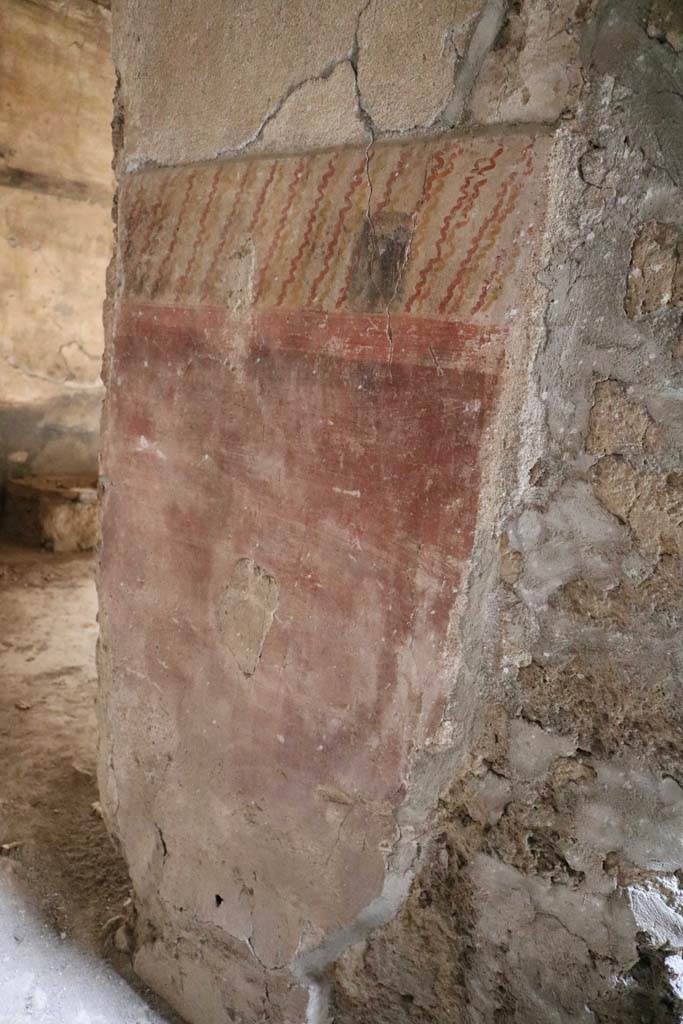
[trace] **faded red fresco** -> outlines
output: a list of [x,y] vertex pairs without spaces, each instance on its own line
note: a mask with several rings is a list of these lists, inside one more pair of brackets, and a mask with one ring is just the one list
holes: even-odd
[[[383,870],[381,847],[394,837],[393,811],[401,800],[413,752],[435,736],[449,687],[446,647],[450,619],[471,553],[479,499],[481,446],[497,406],[510,323],[523,314],[524,273],[541,218],[530,186],[544,143],[513,136],[503,140],[436,141],[375,148],[366,167],[366,153],[352,150],[137,173],[122,193],[124,295],[120,302],[111,360],[104,463],[105,497],[102,590],[116,683],[146,715],[161,705],[171,725],[161,744],[169,765],[148,787],[152,812],[172,837],[181,778],[187,785],[186,821],[201,840],[185,853],[200,872],[216,857],[227,865],[223,912],[231,935],[241,930],[239,886],[253,868],[267,890],[281,889],[282,921],[268,948],[273,958],[292,956],[305,920],[323,929],[342,924],[377,893]],[[278,601],[254,673],[246,676],[222,637],[217,608],[240,559],[249,559],[277,583]]]

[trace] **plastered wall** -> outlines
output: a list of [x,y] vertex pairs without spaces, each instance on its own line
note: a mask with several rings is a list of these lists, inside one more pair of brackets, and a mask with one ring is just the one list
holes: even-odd
[[[354,1022],[671,1022],[681,1017],[681,791],[680,654],[681,502],[680,15],[662,0],[427,3],[170,5],[123,0],[114,9],[114,51],[120,78],[117,125],[118,243],[108,287],[100,663],[102,805],[131,868],[138,909],[134,964],[191,1022]],[[207,57],[191,68],[177,58],[178,41]]]
[[7,0],[0,11],[0,282],[3,297],[0,320],[0,478],[31,473],[96,471],[100,397],[100,367],[103,344],[102,307],[106,269],[112,246],[111,108],[115,78],[110,56],[110,11],[90,0],[62,4],[48,0]]

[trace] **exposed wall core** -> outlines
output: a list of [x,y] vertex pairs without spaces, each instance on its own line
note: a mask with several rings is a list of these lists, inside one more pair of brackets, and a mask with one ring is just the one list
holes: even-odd
[[102,313],[106,267],[111,255],[111,209],[113,190],[110,129],[114,76],[110,55],[110,12],[90,0],[5,0],[0,11],[0,284],[2,299],[0,318],[0,487],[4,478],[27,474],[96,472],[103,340]]
[[[273,32],[279,5],[166,4],[125,1],[115,11],[115,48],[120,74],[118,252],[109,287],[100,653],[103,805],[130,864],[138,907],[136,968],[193,1022],[447,1022],[677,1022],[681,1013],[681,871],[680,588],[681,569],[680,338],[680,27],[659,2],[501,2],[414,5],[367,0],[354,11],[296,0]],[[173,56],[180,35],[216,54],[190,77]],[[230,48],[250,56],[243,82]],[[317,27],[311,47],[300,46],[306,19]]]

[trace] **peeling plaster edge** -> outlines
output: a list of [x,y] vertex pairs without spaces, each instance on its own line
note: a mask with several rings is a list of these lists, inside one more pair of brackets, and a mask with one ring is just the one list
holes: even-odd
[[510,504],[520,509],[529,488],[532,469],[548,448],[549,442],[546,409],[539,387],[538,361],[545,349],[550,333],[548,314],[552,298],[552,286],[543,282],[542,277],[553,264],[554,226],[562,223],[566,206],[566,183],[571,181],[575,166],[572,158],[576,156],[576,139],[566,123],[562,123],[554,134],[553,142],[548,155],[548,167],[554,168],[554,173],[547,172],[548,189],[539,255],[539,268],[535,278],[536,301],[529,315],[535,326],[536,336],[530,352],[526,375],[526,393],[521,411],[518,458],[518,486]]
[[[522,121],[502,123],[469,124],[446,127],[440,124],[403,131],[376,131],[373,145],[415,141],[427,141],[439,139],[509,138],[520,136],[533,138],[551,136],[566,125],[566,118],[550,121]],[[133,158],[122,164],[119,173],[119,181],[137,174],[174,169],[199,168],[219,160],[226,162],[249,160],[268,160],[346,150],[361,150],[364,144],[357,142],[348,142],[342,145],[311,146],[301,149],[280,149],[251,151],[225,150],[193,160],[175,163],[168,163],[151,159]]]
[[[105,277],[105,295],[102,306],[102,317],[104,332],[104,346],[101,371],[102,402],[100,414],[100,443],[98,455],[98,474],[100,478],[100,526],[103,520],[108,499],[108,481],[106,475],[106,427],[113,372],[114,343],[121,299],[124,292],[125,280],[122,253],[122,237],[125,227],[121,213],[121,185],[124,175],[122,156],[125,148],[125,97],[122,77],[115,59],[115,89],[112,101],[112,166],[115,177],[115,187],[112,199],[112,218],[113,226],[112,249]],[[102,585],[102,545],[100,540],[96,554],[96,584],[99,626],[96,649],[97,671],[97,692],[96,709],[98,725],[98,737],[96,766],[98,789],[103,817],[107,829],[128,864],[119,836],[119,813],[120,803],[117,774],[113,768],[116,757],[114,735],[109,723],[114,680],[114,668],[108,632],[108,608]]]

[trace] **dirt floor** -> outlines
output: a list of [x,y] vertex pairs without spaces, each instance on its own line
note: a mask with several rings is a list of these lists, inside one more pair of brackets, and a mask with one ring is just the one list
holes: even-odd
[[94,561],[90,555],[64,555],[6,546],[0,548],[0,869],[20,886],[36,913],[60,938],[99,958],[107,957],[154,1009],[161,1011],[169,1022],[179,1021],[134,978],[126,953],[116,949],[115,937],[130,896],[126,867],[109,838],[98,811],[95,769],[97,734],[95,711],[96,688],[95,645],[97,636]]

